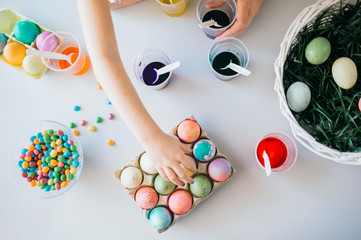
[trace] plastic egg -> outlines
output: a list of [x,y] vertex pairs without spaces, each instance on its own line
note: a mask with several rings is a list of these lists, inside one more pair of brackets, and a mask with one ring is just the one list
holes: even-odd
[[179,215],[187,213],[191,208],[192,206],[192,198],[189,192],[188,192],[184,190],[178,190],[173,193],[170,196],[168,200],[168,205],[171,211],[174,213]]
[[208,161],[212,159],[215,155],[216,151],[216,148],[213,142],[209,140],[205,139],[200,139],[202,140],[197,141],[194,146],[193,149],[193,153],[196,159],[200,160],[201,161]]
[[138,189],[135,195],[135,200],[138,205],[143,209],[148,209],[152,208],[157,204],[158,200],[158,195],[154,189],[150,187],[146,186],[148,187],[142,187]]
[[166,195],[171,193],[176,187],[177,186],[173,183],[165,179],[160,175],[157,175],[154,181],[154,187],[157,192],[162,195]]
[[[52,52],[56,49],[59,44],[59,42],[58,38],[54,35],[48,36],[52,34],[48,32],[44,32],[40,34],[39,34],[36,39],[36,45],[37,49],[44,51],[48,51]],[[46,44],[43,44],[45,39],[47,39],[45,43]]]
[[331,52],[331,45],[327,38],[321,37],[317,37],[310,41],[306,48],[305,53],[306,58],[308,62],[314,65],[318,65],[324,63],[328,58]]
[[211,178],[216,181],[221,182],[227,180],[230,176],[232,172],[232,169],[230,164],[226,159],[222,158],[217,158],[210,163],[208,167],[208,173]]
[[5,58],[10,64],[15,65],[21,65],[25,56],[26,56],[26,50],[25,46],[20,43],[16,42],[11,42],[6,45],[3,53]]
[[348,89],[352,88],[355,84],[357,80],[357,68],[354,62],[350,58],[344,57],[340,57],[342,58],[339,58],[333,63],[332,68],[332,74],[333,78],[338,86],[344,89]]
[[45,66],[40,57],[33,56],[27,55],[29,56],[25,56],[25,57],[22,64],[25,71],[30,74],[34,75],[38,75],[42,73],[45,69],[46,66]]
[[5,34],[1,33],[0,34],[0,54],[2,54],[5,46],[7,42],[7,38]]
[[140,161],[140,165],[143,170],[144,171],[149,174],[157,174],[158,172],[156,168],[154,166],[152,161],[147,153],[145,153],[141,156]]
[[134,167],[128,167],[124,169],[121,174],[121,182],[125,187],[130,189],[135,188],[140,185],[143,179],[142,173],[141,172],[138,168]]
[[301,112],[305,110],[308,106],[311,100],[311,93],[310,89],[305,83],[301,82],[295,82],[288,88],[287,93],[287,98],[288,106],[295,112]]
[[203,175],[198,175],[194,177],[193,178],[194,182],[190,184],[190,189],[193,195],[199,198],[205,197],[211,192],[212,188],[212,183],[210,179],[205,175],[201,174]]
[[21,21],[16,24],[14,28],[14,35],[17,40],[26,44],[31,44],[36,38],[38,34],[39,36],[40,30],[40,28],[35,23],[28,21]]
[[171,224],[173,220],[173,216],[171,212],[165,207],[164,206],[160,206],[151,210],[151,211],[149,214],[149,220],[154,228],[160,230],[162,230],[168,228]]
[[192,120],[184,120],[178,125],[177,132],[178,137],[184,142],[189,143],[196,141],[199,138],[201,131],[199,124],[196,121]]

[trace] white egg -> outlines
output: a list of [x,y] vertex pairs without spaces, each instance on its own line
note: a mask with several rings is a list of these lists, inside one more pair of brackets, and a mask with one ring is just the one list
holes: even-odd
[[34,75],[38,75],[42,73],[45,70],[45,66],[40,57],[33,56],[27,55],[23,60],[22,65],[25,71],[30,74]]
[[352,88],[355,84],[357,79],[357,68],[354,62],[350,58],[344,57],[340,57],[342,58],[339,58],[333,63],[332,68],[332,75],[335,81],[338,86],[344,89],[348,89]]
[[295,112],[301,112],[305,110],[308,106],[310,102],[311,98],[311,93],[310,89],[305,83],[301,82],[295,82],[288,88],[287,93],[287,98],[288,106]]
[[147,153],[145,153],[141,156],[140,161],[140,165],[143,170],[144,171],[149,174],[154,174],[158,173],[156,168],[154,166],[152,161]]
[[143,177],[141,172],[138,168],[134,167],[127,167],[122,171],[121,176],[121,182],[125,187],[130,189],[135,188],[141,184]]

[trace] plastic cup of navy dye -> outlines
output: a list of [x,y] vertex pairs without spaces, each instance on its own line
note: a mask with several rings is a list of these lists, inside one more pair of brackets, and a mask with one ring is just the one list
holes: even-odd
[[219,36],[223,34],[230,26],[232,26],[236,19],[237,8],[237,4],[235,0],[225,0],[225,3],[221,6],[215,9],[210,9],[206,7],[206,3],[207,4],[213,1],[211,0],[200,0],[197,6],[197,16],[200,23],[207,21],[212,19],[218,23],[221,27],[212,26],[203,28],[203,30],[206,36],[212,39],[214,39]]
[[230,37],[225,37],[223,38],[217,39],[210,49],[208,55],[208,61],[212,70],[216,76],[218,78],[222,80],[229,80],[241,74],[225,67],[231,62],[241,66],[245,68],[248,66],[249,60],[249,54],[248,50],[246,46],[243,42],[236,38]]
[[[264,148],[270,159],[272,173],[279,173],[284,172],[288,170],[293,166],[296,161],[298,153],[297,148],[295,143],[288,135],[281,132],[275,132],[268,134],[263,137],[257,142],[255,150],[255,155],[259,166],[264,170],[263,156],[262,158]],[[272,157],[273,157],[275,161],[272,161]],[[281,150],[281,154],[279,153]]]
[[163,52],[159,50],[155,49],[145,49],[136,56],[133,61],[133,70],[136,77],[141,83],[152,89],[157,90],[164,88],[168,85],[172,72],[170,72],[160,75],[158,80],[153,84],[156,79],[157,75],[153,68],[159,69],[163,67],[172,63],[169,57]]

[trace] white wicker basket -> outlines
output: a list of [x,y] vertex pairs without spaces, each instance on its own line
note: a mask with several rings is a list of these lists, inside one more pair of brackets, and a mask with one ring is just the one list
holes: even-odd
[[[288,106],[284,90],[283,81],[284,64],[290,49],[295,42],[296,36],[300,30],[327,8],[331,6],[340,4],[340,0],[321,0],[314,4],[304,9],[292,23],[287,32],[280,47],[280,53],[274,65],[276,74],[276,79],[274,89],[279,94],[280,106],[282,113],[289,121],[293,133],[296,139],[307,148],[317,154],[325,158],[341,163],[352,165],[361,165],[361,153],[345,152],[341,152],[330,148],[318,142],[305,130],[297,122]],[[356,0],[343,0],[342,4],[350,3],[355,4]]]

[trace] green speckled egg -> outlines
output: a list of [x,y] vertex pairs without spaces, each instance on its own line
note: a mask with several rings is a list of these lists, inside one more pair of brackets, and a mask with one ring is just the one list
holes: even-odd
[[162,195],[166,195],[169,194],[175,189],[176,185],[173,183],[164,179],[161,175],[157,175],[154,181],[154,187],[157,192]]
[[205,175],[198,175],[193,178],[194,182],[190,184],[190,189],[193,195],[199,198],[205,197],[211,192],[212,188],[212,183],[210,179]]
[[329,41],[325,38],[323,37],[317,37],[310,41],[306,48],[305,53],[306,58],[308,62],[314,65],[318,65],[324,63],[328,58],[331,52],[331,45]]

